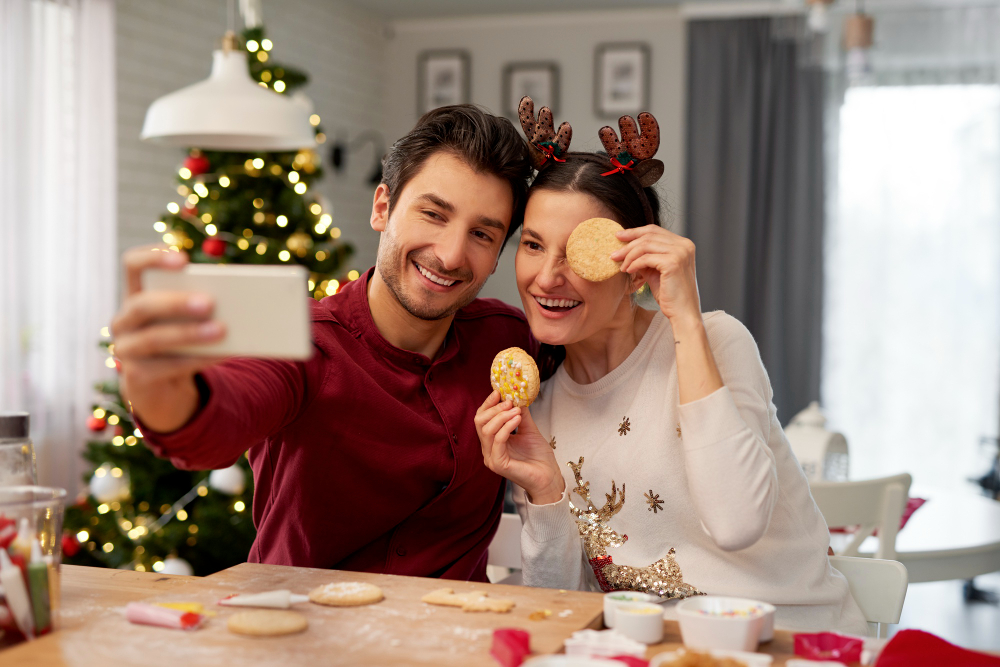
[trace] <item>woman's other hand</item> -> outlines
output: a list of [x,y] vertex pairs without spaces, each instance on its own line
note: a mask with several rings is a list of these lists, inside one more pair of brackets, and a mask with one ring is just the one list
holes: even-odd
[[550,444],[542,437],[532,419],[528,408],[513,407],[510,401],[501,402],[499,393],[494,390],[476,412],[475,424],[482,448],[484,463],[488,468],[522,487],[533,504],[549,504],[559,500],[565,488],[565,483],[556,461]]
[[695,246],[690,240],[655,225],[648,225],[638,228],[626,229],[617,233],[616,237],[627,245],[611,255],[612,260],[622,262],[621,271],[638,277],[648,285],[661,310],[674,327],[701,320],[701,310],[695,270]]
[[615,235],[627,245],[611,255],[611,260],[622,261],[621,270],[647,282],[662,312],[670,321],[675,343],[680,405],[686,404],[706,397],[724,385],[709,342],[702,317],[695,268],[695,246],[690,240],[654,225],[649,225],[639,228],[627,229]]

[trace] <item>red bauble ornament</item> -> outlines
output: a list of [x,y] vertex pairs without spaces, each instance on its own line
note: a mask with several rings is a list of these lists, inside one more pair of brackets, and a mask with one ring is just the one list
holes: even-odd
[[63,554],[68,557],[74,557],[80,550],[80,543],[76,536],[70,533],[64,533],[61,542]]
[[186,158],[183,163],[183,166],[189,170],[192,176],[197,176],[208,172],[211,168],[209,160],[202,154],[200,152],[196,153],[193,153]]
[[226,246],[226,242],[218,237],[210,237],[205,239],[202,245],[202,251],[207,255],[213,257],[221,257],[225,254]]
[[87,428],[93,432],[101,432],[106,428],[107,424],[105,419],[92,416],[87,420]]
[[116,359],[114,360],[116,372],[120,374],[121,372],[121,364],[120,360]]
[[197,206],[185,205],[182,209],[183,213],[189,216],[196,217],[198,216],[198,210]]

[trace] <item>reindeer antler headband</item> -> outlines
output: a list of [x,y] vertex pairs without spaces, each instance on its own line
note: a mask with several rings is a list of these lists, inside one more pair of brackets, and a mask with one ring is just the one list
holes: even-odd
[[[650,112],[641,112],[638,117],[638,128],[635,119],[627,115],[620,117],[619,124],[621,139],[612,127],[606,125],[600,129],[598,135],[609,157],[593,153],[573,153],[572,158],[593,162],[608,168],[601,176],[620,175],[626,179],[635,191],[642,205],[647,223],[651,225],[654,221],[651,207],[643,189],[656,183],[664,172],[664,165],[660,160],[652,159],[659,147],[660,135],[658,123]],[[530,96],[524,96],[519,103],[519,118],[528,142],[533,166],[538,170],[557,162],[565,162],[572,135],[572,128],[568,122],[563,122],[555,132],[552,111],[547,107],[541,107],[536,121],[534,113],[534,104]]]
[[599,131],[599,137],[610,159],[612,169],[603,175],[628,172],[634,175],[642,187],[649,187],[658,181],[665,169],[661,161],[652,159],[660,146],[660,133],[657,121],[650,112],[643,112],[638,115],[639,128],[631,116],[626,115],[619,117],[620,139],[611,126],[604,126]]
[[552,111],[547,107],[543,107],[539,110],[537,121],[534,113],[534,104],[530,96],[524,96],[521,100],[518,109],[521,126],[528,141],[532,164],[537,171],[551,159],[555,162],[566,162],[560,156],[564,155],[568,150],[572,135],[572,128],[568,122],[563,122],[555,132]]

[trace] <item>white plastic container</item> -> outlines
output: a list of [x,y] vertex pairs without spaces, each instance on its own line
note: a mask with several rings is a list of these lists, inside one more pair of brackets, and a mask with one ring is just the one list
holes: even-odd
[[640,602],[650,603],[659,601],[659,597],[649,594],[632,591],[619,591],[604,594],[603,602],[604,624],[606,628],[616,628],[615,609],[618,604]]
[[655,644],[662,640],[664,632],[664,616],[663,609],[660,605],[647,602],[633,602],[629,603],[617,603],[615,610],[616,626],[615,630],[628,637],[644,644]]
[[698,649],[728,649],[752,652],[756,650],[765,626],[766,616],[774,613],[773,605],[749,599],[717,596],[705,596],[686,599],[677,605],[676,609],[683,642],[685,646]]

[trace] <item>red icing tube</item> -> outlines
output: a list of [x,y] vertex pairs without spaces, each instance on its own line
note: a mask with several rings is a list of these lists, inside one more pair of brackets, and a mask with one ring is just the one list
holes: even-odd
[[128,604],[126,608],[126,618],[131,623],[186,630],[198,628],[204,620],[204,616],[200,614],[162,607],[144,603],[134,602]]

